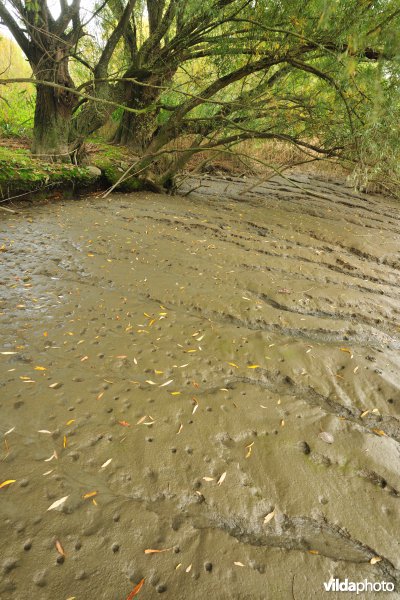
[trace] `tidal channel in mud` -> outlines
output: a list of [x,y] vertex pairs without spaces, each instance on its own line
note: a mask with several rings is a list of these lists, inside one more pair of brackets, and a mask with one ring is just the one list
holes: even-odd
[[1,600],[68,600],[123,600],[144,577],[138,598],[270,600],[341,599],[342,593],[325,592],[323,584],[332,578],[400,584],[399,521],[400,493],[400,323],[400,228],[396,201],[355,193],[337,181],[294,176],[258,185],[250,180],[208,178],[186,180],[181,197],[140,194],[22,206],[18,214],[1,214],[1,425],[0,500],[1,504]]

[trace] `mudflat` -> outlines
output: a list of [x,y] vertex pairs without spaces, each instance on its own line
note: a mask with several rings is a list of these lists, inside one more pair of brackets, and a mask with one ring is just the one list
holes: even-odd
[[18,214],[1,213],[1,403],[0,522],[1,568],[0,598],[6,600],[126,599],[136,589],[138,598],[272,600],[342,598],[340,592],[325,592],[324,583],[332,578],[400,584],[399,522],[400,490],[400,232],[398,203],[387,198],[355,193],[338,180],[298,175],[266,182],[210,176],[185,180],[181,195],[167,196],[146,193],[24,206]]

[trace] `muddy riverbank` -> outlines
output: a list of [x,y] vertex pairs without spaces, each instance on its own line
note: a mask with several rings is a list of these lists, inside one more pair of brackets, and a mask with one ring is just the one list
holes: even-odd
[[1,599],[123,600],[144,577],[138,598],[198,599],[203,597],[270,600],[340,598],[341,593],[325,593],[323,583],[332,578],[400,584],[399,522],[400,490],[400,322],[400,230],[397,203],[389,199],[355,194],[338,181],[300,176],[259,185],[255,181],[209,177],[187,179],[180,190],[187,195],[170,197],[147,193],[22,206],[19,214],[1,214],[1,459],[0,465],[1,537]]

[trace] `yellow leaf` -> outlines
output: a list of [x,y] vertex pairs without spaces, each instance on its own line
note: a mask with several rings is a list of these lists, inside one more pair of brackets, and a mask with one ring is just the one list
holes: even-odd
[[247,446],[246,445],[247,452],[245,457],[246,459],[250,457],[252,452],[252,447],[254,444],[254,442],[252,442],[252,443]]
[[348,348],[342,347],[344,348],[340,348],[340,351],[347,353],[350,355],[350,358],[354,358],[353,357],[352,351]]
[[238,365],[232,362],[228,362],[229,365],[236,368],[239,368]]
[[75,423],[75,419],[69,419],[71,420],[67,421],[66,425],[68,426],[72,424],[74,421]]
[[41,366],[35,366],[34,369],[38,371],[45,371],[46,369],[45,367]]
[[382,558],[378,556],[374,556],[374,558],[373,556],[369,562],[373,565],[383,560],[382,559]]
[[386,434],[383,430],[379,429],[375,429],[375,428],[371,430],[373,432],[380,436],[386,436]]
[[260,368],[260,365],[254,364],[256,365],[250,365],[246,368],[253,369]]
[[4,487],[8,486],[17,481],[15,480],[9,479],[11,480],[6,480],[1,483],[0,485],[0,489]]
[[96,491],[91,491],[93,492],[89,492],[83,495],[83,499],[86,499],[91,498],[97,495],[99,493]]

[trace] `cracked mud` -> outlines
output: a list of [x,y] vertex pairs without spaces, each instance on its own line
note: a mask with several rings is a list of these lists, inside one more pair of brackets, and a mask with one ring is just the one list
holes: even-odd
[[126,599],[137,583],[146,578],[138,598],[195,599],[199,598],[289,600],[340,598],[342,594],[324,592],[323,583],[332,578],[400,583],[399,522],[400,492],[400,285],[400,232],[397,203],[386,198],[356,194],[338,181],[297,176],[261,184],[246,179],[206,177],[184,181],[182,197],[136,194],[21,207],[20,214],[1,214],[1,442],[0,483],[1,507],[1,600]]

